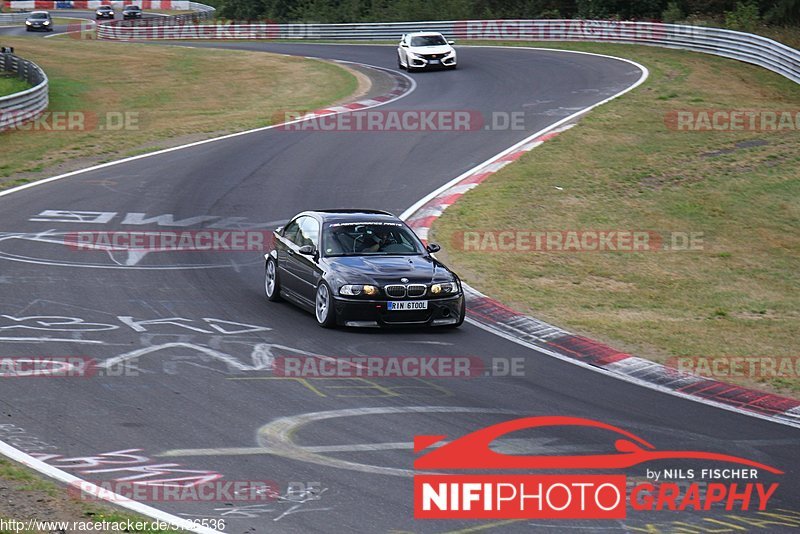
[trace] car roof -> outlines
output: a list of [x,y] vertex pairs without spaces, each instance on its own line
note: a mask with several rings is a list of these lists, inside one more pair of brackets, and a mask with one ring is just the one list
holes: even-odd
[[36,11],[33,11],[29,13],[29,17],[30,15],[39,14],[44,14],[49,15],[49,12],[47,11],[40,10]]
[[399,220],[396,216],[388,212],[378,210],[366,209],[325,209],[321,210],[309,210],[297,215],[311,215],[325,223],[332,222],[364,221],[365,222],[393,221],[395,222]]
[[411,32],[406,35],[410,36],[443,36],[443,34],[439,32],[433,32],[427,31],[429,32]]

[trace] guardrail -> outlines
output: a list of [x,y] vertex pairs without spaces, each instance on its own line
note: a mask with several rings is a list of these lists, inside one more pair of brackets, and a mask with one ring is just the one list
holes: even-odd
[[[197,23],[209,20],[213,18],[216,11],[214,7],[199,3],[193,2],[189,2],[188,7],[194,12],[190,13],[149,18],[126,20],[118,20],[103,24],[102,26],[131,28],[142,27],[182,27],[189,23]],[[98,37],[102,33],[98,27]]]
[[20,78],[26,80],[33,88],[7,96],[0,96],[0,131],[14,125],[18,125],[36,118],[44,112],[49,105],[48,84],[48,79],[43,70],[34,63],[10,53],[0,53],[0,71],[15,72]]
[[0,13],[0,25],[4,24],[13,23],[20,23],[25,21],[29,13],[19,12],[21,13]]
[[166,24],[131,27],[120,25],[101,25],[98,29],[98,38],[119,40],[138,39],[290,39],[315,40],[399,40],[401,34],[416,31],[438,31],[450,38],[463,40],[528,41],[584,41],[638,44],[683,49],[731,58],[761,66],[800,83],[800,51],[764,37],[725,29],[641,22],[580,20],[473,20],[468,21],[332,24],[228,24],[210,25]]

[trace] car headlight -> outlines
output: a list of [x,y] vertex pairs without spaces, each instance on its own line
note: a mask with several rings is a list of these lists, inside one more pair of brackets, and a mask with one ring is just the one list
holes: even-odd
[[437,283],[432,285],[430,289],[431,294],[435,295],[456,293],[458,289],[457,283],[453,282],[447,283]]
[[45,25],[49,25],[50,23],[50,21],[44,21],[43,24]]
[[24,22],[27,24],[25,25],[32,25],[32,23],[33,22],[29,21]]
[[378,287],[371,285],[356,285],[348,284],[341,287],[339,291],[341,295],[350,296],[357,296],[363,294],[369,296],[373,296],[378,294]]

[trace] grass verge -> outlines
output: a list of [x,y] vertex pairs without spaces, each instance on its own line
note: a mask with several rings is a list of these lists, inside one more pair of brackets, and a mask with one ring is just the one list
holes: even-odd
[[30,85],[23,80],[19,79],[16,75],[4,73],[0,73],[0,96],[4,96],[23,91],[30,88]]
[[57,131],[36,129],[0,132],[0,188],[39,178],[44,172],[71,161],[83,166],[99,161],[112,159],[127,153],[147,151],[151,145],[163,146],[173,144],[189,136],[193,140],[272,124],[281,111],[315,109],[345,98],[356,90],[357,80],[349,71],[325,62],[253,52],[198,49],[74,40],[65,47],[62,39],[8,39],[3,43],[15,47],[18,54],[37,63],[45,70],[50,80],[50,112],[83,112],[83,124],[73,123],[78,129]]
[[[432,238],[445,245],[444,258],[476,288],[534,316],[658,362],[677,355],[717,359],[726,356],[797,357],[796,335],[800,328],[800,178],[796,172],[800,158],[800,127],[779,132],[679,132],[666,127],[665,116],[679,109],[800,110],[800,86],[761,68],[713,56],[631,45],[541,43],[542,47],[589,51],[630,58],[650,68],[650,79],[636,90],[591,112],[574,128],[539,147],[465,195],[435,223]],[[703,233],[703,249],[698,251],[634,253],[510,253],[464,252],[452,243],[460,230],[561,230],[616,229]],[[720,378],[798,396],[800,377],[791,374],[785,377],[726,377]]]
[[[64,487],[41,477],[38,473],[10,461],[0,458],[0,513],[0,519],[20,522],[32,519],[51,522],[82,522],[105,523],[113,530],[113,524],[121,525],[120,531],[148,534],[181,534],[181,530],[163,530],[154,528],[150,519],[134,514],[120,511],[107,505],[96,502],[86,502],[71,497]],[[13,530],[0,529],[0,534],[37,534],[41,531]],[[146,527],[139,530],[124,530],[129,521],[133,524],[140,523]],[[101,527],[92,532],[106,532]]]

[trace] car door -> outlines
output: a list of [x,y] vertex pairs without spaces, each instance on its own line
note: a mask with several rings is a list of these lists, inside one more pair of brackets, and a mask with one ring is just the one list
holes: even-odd
[[298,252],[292,256],[290,261],[297,275],[298,285],[298,292],[302,297],[307,299],[311,302],[314,302],[317,285],[322,272],[318,267],[320,239],[320,224],[314,217],[302,217],[299,221],[299,231],[298,236],[299,242],[299,246],[305,246],[312,245],[314,252],[313,254],[302,254]]
[[279,276],[283,289],[287,290],[293,293],[298,293],[300,287],[296,266],[292,260],[297,253],[300,228],[300,219],[303,217],[290,221],[284,228],[276,241],[275,247],[278,258],[278,266]]

